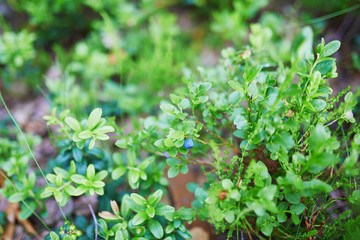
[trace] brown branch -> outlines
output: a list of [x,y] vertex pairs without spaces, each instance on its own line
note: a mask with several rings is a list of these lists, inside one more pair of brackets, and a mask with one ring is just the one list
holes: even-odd
[[328,220],[330,218],[328,218],[324,220],[321,224],[318,230],[316,236],[315,234],[314,239],[318,238],[317,237],[321,232],[321,230],[323,226]]
[[245,222],[243,221],[245,220],[242,220],[248,235],[250,239],[251,240],[252,240],[252,237],[247,227]]

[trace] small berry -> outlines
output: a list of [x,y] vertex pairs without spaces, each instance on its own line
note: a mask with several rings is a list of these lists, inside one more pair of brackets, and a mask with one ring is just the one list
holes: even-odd
[[75,225],[71,224],[69,228],[70,231],[74,231],[76,229]]
[[77,236],[75,235],[70,235],[72,240],[76,240],[77,238]]
[[166,150],[163,155],[164,157],[169,158],[170,156]]
[[189,149],[193,147],[194,145],[193,141],[191,139],[187,139],[184,141],[184,145],[183,145],[185,149]]
[[79,230],[77,230],[76,234],[79,238],[82,234],[83,233]]

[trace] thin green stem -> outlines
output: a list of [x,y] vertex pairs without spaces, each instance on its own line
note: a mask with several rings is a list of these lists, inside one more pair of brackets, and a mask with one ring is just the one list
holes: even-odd
[[338,16],[355,10],[359,8],[360,8],[360,4],[358,4],[351,7],[337,11],[338,12],[334,12],[330,14],[329,14],[316,18],[305,21],[304,21],[299,25],[308,25],[316,23],[333,18]]
[[347,156],[351,155],[350,154],[350,151],[349,151],[347,142],[345,133],[343,127],[344,126],[341,126],[341,130],[344,138],[345,147],[346,147]]
[[7,112],[10,117],[23,138],[28,149],[38,168],[41,174],[45,180],[47,184],[48,186],[49,184],[49,183],[46,178],[45,175],[42,170],[31,148],[26,138],[26,137],[15,119],[8,108],[3,98],[1,91],[0,90],[0,95],[1,101],[3,104]]
[[324,125],[326,127],[331,125],[337,121],[341,119],[341,117],[338,118]]

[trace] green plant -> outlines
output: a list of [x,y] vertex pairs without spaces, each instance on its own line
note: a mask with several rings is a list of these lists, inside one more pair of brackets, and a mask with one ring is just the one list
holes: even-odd
[[[0,153],[2,170],[0,171],[1,175],[5,178],[4,187],[0,189],[0,194],[5,196],[10,202],[21,202],[19,219],[26,219],[31,216],[36,209],[41,209],[42,214],[46,212],[45,205],[40,200],[41,189],[36,184],[37,175],[34,171],[29,172],[29,163],[31,156],[26,149],[23,148],[21,144],[24,143],[20,140],[20,136],[16,139],[19,141],[12,141],[6,138],[0,137]],[[36,137],[28,137],[30,146],[31,147],[40,143],[40,139]]]
[[34,43],[36,35],[27,31],[28,30],[23,30],[17,33],[8,31],[3,33],[0,38],[0,67],[2,68],[1,75],[7,87],[13,82],[15,78],[20,77],[26,76],[27,70],[31,65],[31,61],[35,58],[35,54]]
[[[186,221],[190,222],[194,220],[195,216],[195,212],[191,209],[182,208],[176,211],[172,206],[166,205],[159,203],[162,197],[163,191],[159,190],[150,195],[147,200],[140,195],[135,193],[123,197],[120,210],[115,201],[111,201],[111,205],[113,213],[103,211],[98,215],[104,219],[99,221],[101,226],[100,235],[107,239],[111,236],[115,236],[115,239],[169,239],[187,239],[191,238],[189,231],[185,228],[184,223]],[[110,230],[107,222],[112,223]]]
[[[49,231],[46,240],[67,239],[190,239],[191,235],[187,227],[196,217],[213,225],[217,231],[239,239],[242,231],[261,239],[272,238],[309,239],[356,238],[359,232],[350,230],[359,224],[360,193],[357,189],[360,168],[359,161],[360,136],[358,118],[360,91],[354,94],[347,88],[334,95],[330,83],[337,75],[336,59],[331,56],[340,48],[340,41],[326,42],[322,39],[313,53],[313,30],[309,27],[300,28],[289,20],[273,13],[261,14],[259,22],[246,25],[266,5],[268,1],[218,1],[208,0],[186,1],[117,1],[113,0],[99,1],[86,0],[75,2],[64,0],[8,1],[12,7],[29,15],[30,25],[18,33],[6,32],[0,39],[0,62],[4,75],[15,79],[34,60],[40,58],[40,52],[35,52],[34,46],[51,46],[57,57],[57,67],[63,77],[59,79],[46,79],[53,114],[44,117],[52,133],[50,137],[56,146],[53,159],[46,159],[44,174],[32,150],[38,139],[25,136],[5,105],[7,111],[24,138],[16,137],[7,129],[7,120],[1,121],[0,153],[1,173],[6,180],[0,192],[11,202],[20,202],[20,220],[35,215]],[[187,173],[192,165],[200,165],[207,180],[203,185],[189,183],[187,187],[195,196],[191,210],[183,207],[176,210],[161,197],[167,194],[168,179]],[[200,47],[198,43],[190,43],[191,33],[198,39],[209,27],[213,32],[207,40],[223,40],[232,42],[235,47],[222,50],[218,66],[210,68],[198,67],[198,74],[183,66],[188,63],[191,67]],[[191,5],[190,9],[215,20],[203,24],[204,29],[186,32],[179,27],[177,17],[169,6]],[[90,195],[98,200],[97,215],[89,204],[93,220],[64,213],[62,207]],[[59,229],[50,229],[41,218],[47,215],[44,201],[56,201],[65,221]],[[66,29],[79,28],[83,34],[72,39]],[[340,200],[349,207],[347,211],[332,210]],[[40,172],[30,171],[29,164],[33,157]],[[82,16],[81,20],[72,25],[73,19]],[[182,71],[184,83],[178,84]],[[342,193],[341,197],[335,197],[335,190]],[[45,182],[38,181],[41,174]],[[358,57],[354,55],[355,68]],[[159,108],[153,107],[161,101]]]
[[[340,42],[334,41],[325,45],[323,39],[316,49],[316,55],[312,55],[312,38],[311,29],[305,28],[292,43],[291,65],[287,67],[281,64],[274,70],[266,67],[266,63],[254,64],[262,60],[256,56],[252,57],[250,51],[246,54],[239,54],[231,50],[224,52],[223,69],[218,69],[218,74],[225,77],[221,78],[201,72],[203,76],[207,76],[204,81],[199,81],[193,76],[184,77],[185,88],[177,89],[175,94],[170,94],[171,102],[162,104],[161,109],[170,116],[164,123],[164,115],[159,116],[158,122],[151,120],[159,129],[151,129],[150,138],[142,139],[142,131],[133,133],[118,141],[116,145],[126,148],[138,147],[150,152],[165,153],[169,167],[168,176],[174,178],[188,164],[199,164],[209,168],[213,168],[218,180],[212,182],[209,188],[192,189],[197,199],[193,204],[200,218],[213,223],[218,230],[229,230],[229,237],[234,230],[245,229],[261,238],[265,236],[285,236],[289,238],[319,236],[328,226],[324,225],[331,214],[326,209],[337,201],[329,196],[332,190],[339,188],[346,189],[350,194],[355,190],[346,188],[348,179],[353,183],[358,182],[359,166],[357,160],[359,145],[358,125],[354,119],[352,111],[356,102],[351,92],[342,91],[338,96],[332,96],[332,89],[327,83],[328,79],[337,77],[335,59],[330,57],[340,48]],[[196,142],[190,152],[184,143],[187,136]],[[213,162],[202,158],[212,152]],[[345,142],[346,146],[341,148],[337,135]],[[336,104],[345,94],[344,101],[336,108]],[[344,130],[343,123],[355,123]],[[353,139],[350,145],[346,139]],[[293,82],[296,75],[298,80]]]
[[[265,7],[268,3],[268,0],[254,1],[235,1],[228,5],[233,6],[233,9],[229,8],[225,8],[220,11],[215,11],[213,14],[214,20],[211,24],[211,30],[217,33],[222,36],[226,40],[230,40],[233,42],[242,42],[247,34],[247,21],[253,18],[261,8]],[[236,29],[236,31],[233,30]]]

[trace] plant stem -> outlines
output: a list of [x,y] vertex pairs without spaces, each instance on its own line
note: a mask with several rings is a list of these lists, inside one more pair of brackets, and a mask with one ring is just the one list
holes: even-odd
[[98,226],[97,228],[98,224],[98,223],[94,212],[92,208],[91,204],[87,205],[89,206],[94,222],[95,226],[95,238],[93,239],[97,240]]

